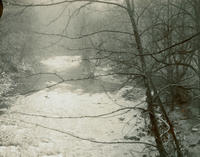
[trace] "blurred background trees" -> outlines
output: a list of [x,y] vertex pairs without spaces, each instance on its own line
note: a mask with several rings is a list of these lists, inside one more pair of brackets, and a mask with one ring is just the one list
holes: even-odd
[[[134,88],[135,80],[140,86],[146,90],[146,105],[145,112],[149,114],[150,123],[151,125],[150,129],[154,136],[160,155],[164,157],[171,152],[171,155],[182,157],[184,153],[181,138],[177,138],[176,127],[172,122],[177,118],[173,116],[174,111],[182,117],[191,118],[197,118],[199,113],[195,110],[199,110],[200,86],[200,5],[199,0],[115,0],[101,0],[97,1],[85,0],[77,0],[72,1],[65,1],[62,3],[70,3],[74,5],[71,10],[72,12],[68,14],[68,22],[62,34],[45,33],[44,35],[58,36],[69,39],[77,40],[77,44],[68,48],[68,50],[80,51],[82,57],[81,60],[84,73],[88,78],[94,78],[100,74],[114,75],[114,77],[118,77],[123,80],[122,86],[129,85]],[[26,42],[27,38],[32,39],[25,33],[23,39],[18,39],[24,41],[19,44],[14,40],[16,28],[11,30],[0,25],[1,36],[0,39],[0,48],[1,72],[6,72],[10,71],[15,72],[19,71],[18,63],[23,64],[23,58],[27,55],[25,54],[27,47]],[[70,28],[70,23],[76,24],[76,28]],[[3,20],[11,17],[5,17],[1,22],[5,23]]]
[[[81,9],[88,13],[95,14],[90,18],[84,19],[85,26],[88,30],[78,35],[91,43],[85,44],[93,50],[93,54],[86,58],[92,60],[98,60],[100,67],[107,66],[108,71],[117,74],[126,78],[124,83],[131,85],[134,80],[141,84],[146,89],[147,105],[147,110],[149,113],[150,119],[156,142],[161,156],[167,156],[165,153],[169,151],[165,144],[162,134],[167,134],[164,130],[160,129],[163,124],[159,122],[159,118],[156,113],[160,112],[170,127],[169,129],[175,148],[177,156],[183,156],[181,145],[178,140],[171,119],[170,111],[179,110],[182,115],[189,117],[194,117],[199,114],[193,112],[200,107],[196,101],[199,97],[200,60],[199,53],[200,27],[199,23],[200,7],[199,1],[181,0],[142,0],[138,1],[130,0],[109,2],[111,1],[90,2],[91,4],[85,7],[83,4]],[[103,6],[100,12],[97,11],[99,6]],[[95,21],[94,17],[98,18],[98,21]]]

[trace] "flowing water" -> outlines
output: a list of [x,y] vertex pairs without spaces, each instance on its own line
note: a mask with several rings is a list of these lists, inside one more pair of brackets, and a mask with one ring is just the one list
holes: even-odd
[[[115,91],[120,83],[111,77],[105,77],[96,79],[76,80],[85,77],[84,68],[81,59],[81,53],[67,50],[66,47],[74,45],[75,41],[65,40],[58,37],[44,36],[34,32],[49,32],[54,33],[63,31],[66,25],[66,19],[67,15],[66,6],[60,5],[61,6],[43,7],[32,7],[24,9],[11,6],[7,6],[5,10],[5,14],[2,20],[4,26],[9,33],[7,41],[15,48],[11,50],[23,52],[23,60],[24,64],[34,69],[34,75],[21,78],[23,85],[16,90],[23,94],[14,99],[12,106],[7,114],[1,115],[0,120],[1,124],[0,131],[1,140],[0,153],[0,157],[125,157],[142,156],[145,152],[145,145],[140,143],[130,144],[121,143],[118,141],[127,142],[132,142],[124,137],[131,135],[136,138],[138,130],[142,129],[143,122],[137,109],[132,111],[124,110],[108,115],[92,117],[93,116],[108,113],[119,109],[123,107],[135,106],[144,99],[141,91],[138,88],[139,98],[133,102],[122,98],[120,92]],[[138,142],[146,140],[141,138]]]

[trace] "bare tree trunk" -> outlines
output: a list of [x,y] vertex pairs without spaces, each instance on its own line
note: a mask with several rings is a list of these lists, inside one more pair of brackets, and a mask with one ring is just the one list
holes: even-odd
[[147,90],[146,94],[147,98],[148,110],[150,119],[152,126],[152,130],[154,134],[155,139],[157,146],[159,152],[161,157],[167,157],[167,154],[163,145],[163,144],[162,140],[160,136],[160,132],[158,127],[158,123],[156,119],[154,108],[153,96],[152,98],[151,93],[151,91],[148,87]]
[[159,105],[161,110],[163,114],[165,119],[166,119],[167,122],[170,127],[170,130],[169,131],[172,136],[173,139],[176,146],[177,152],[178,157],[183,157],[183,155],[181,151],[180,144],[177,138],[176,139],[176,134],[175,134],[173,125],[169,118],[165,109],[159,95],[158,94],[156,88],[153,83],[152,81],[151,83],[154,93],[155,97],[152,99],[156,99],[153,101],[157,100],[158,104]]
[[[198,0],[194,0],[193,3],[194,10],[195,12],[195,21],[196,31],[199,32],[200,32],[200,8],[199,10],[200,6],[200,1]],[[197,51],[197,56],[198,66],[197,64],[198,68],[198,80],[199,78],[198,83],[199,93],[198,93],[200,96],[200,36],[198,36],[195,44],[195,47]],[[200,113],[200,106],[199,108],[199,115]]]
[[151,78],[148,73],[146,64],[145,59],[143,55],[144,54],[143,49],[142,43],[139,34],[138,28],[135,21],[134,12],[134,0],[126,0],[126,4],[128,9],[127,11],[131,22],[134,34],[134,37],[137,47],[140,57],[141,67],[142,68],[141,71],[143,72],[144,76],[143,80],[146,88],[146,92],[148,108],[150,119],[152,126],[152,130],[154,134],[154,136],[160,156],[165,157],[167,157],[167,154],[164,147],[162,140],[160,136],[159,128],[158,127],[158,123],[155,114],[152,96],[151,93],[150,82],[150,78]]

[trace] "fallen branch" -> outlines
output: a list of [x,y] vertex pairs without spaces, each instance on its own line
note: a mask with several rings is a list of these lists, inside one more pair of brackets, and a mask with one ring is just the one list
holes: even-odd
[[36,123],[29,122],[19,119],[15,119],[18,120],[20,122],[32,125],[46,129],[61,133],[72,137],[77,139],[90,142],[94,143],[103,144],[141,144],[151,146],[156,148],[157,147],[153,144],[146,142],[132,141],[128,142],[130,141],[101,141],[89,138],[86,138],[78,136],[70,132],[63,131],[58,129],[52,128]]
[[144,110],[141,108],[136,107],[137,105],[134,107],[126,107],[115,110],[110,112],[97,115],[93,115],[79,116],[52,116],[40,114],[35,114],[22,112],[16,111],[10,112],[13,114],[18,114],[27,116],[40,117],[46,118],[61,119],[77,119],[92,118],[101,118],[107,116],[123,111],[129,112],[131,110],[135,109]]
[[40,89],[34,89],[20,94],[23,95],[28,95],[33,93],[38,92],[42,90],[51,88],[56,86],[65,82],[78,81],[80,81],[92,79],[96,79],[102,77],[108,76],[119,75],[130,75],[139,76],[143,76],[142,74],[134,73],[126,73],[120,72],[122,73],[112,73],[104,74],[96,75],[91,77],[91,76],[79,78],[65,79],[60,76],[56,73],[40,73],[32,74],[28,76],[25,77],[31,77],[33,76],[46,74],[50,75],[50,74],[54,75],[59,78],[60,78],[61,81],[60,81],[56,83],[45,87]]

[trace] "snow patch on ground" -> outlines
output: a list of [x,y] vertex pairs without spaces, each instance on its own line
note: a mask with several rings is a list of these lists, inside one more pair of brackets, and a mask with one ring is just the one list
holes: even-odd
[[[142,130],[144,127],[144,121],[141,117],[139,110],[133,110],[127,113],[123,114],[123,111],[100,118],[71,118],[67,119],[45,118],[36,115],[57,116],[78,116],[97,115],[114,111],[123,107],[119,105],[128,106],[133,106],[140,101],[139,100],[135,102],[125,100],[118,92],[112,93],[108,92],[107,95],[104,93],[96,93],[92,94],[83,92],[81,89],[71,90],[70,87],[71,85],[63,83],[52,89],[46,89],[28,96],[23,96],[19,97],[14,106],[11,108],[10,115],[5,115],[3,121],[15,121],[13,125],[9,124],[0,131],[5,137],[5,133],[9,133],[9,137],[13,138],[4,141],[3,145],[13,145],[17,147],[15,157],[37,157],[35,156],[47,157],[104,157],[108,155],[111,157],[129,157],[132,153],[138,157],[143,156],[143,154],[147,154],[147,152],[142,152],[146,146],[142,144],[132,144],[107,145],[90,142],[87,140],[108,141],[143,141],[151,143]],[[69,133],[67,134],[68,135],[47,129],[31,124],[37,124]],[[70,134],[87,139],[86,141],[70,136]],[[2,154],[0,151],[0,156],[7,157],[3,154],[8,150],[4,150]],[[13,148],[8,148],[11,153]],[[24,112],[18,115],[17,112]],[[25,114],[30,114],[29,116]]]

